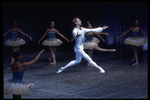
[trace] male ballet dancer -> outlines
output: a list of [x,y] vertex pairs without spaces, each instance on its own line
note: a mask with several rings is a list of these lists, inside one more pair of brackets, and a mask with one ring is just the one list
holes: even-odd
[[90,55],[88,55],[84,52],[83,47],[84,37],[85,33],[90,32],[99,32],[103,31],[103,30],[108,28],[108,26],[99,27],[97,28],[89,29],[81,27],[80,26],[82,25],[81,20],[77,17],[75,17],[72,22],[74,27],[73,31],[72,32],[73,36],[75,40],[75,43],[74,50],[76,54],[76,60],[74,60],[69,63],[65,66],[58,69],[57,74],[60,73],[67,68],[71,66],[81,62],[82,57],[87,60],[90,64],[99,69],[101,73],[105,73],[105,71],[93,61],[92,60],[89,56]]

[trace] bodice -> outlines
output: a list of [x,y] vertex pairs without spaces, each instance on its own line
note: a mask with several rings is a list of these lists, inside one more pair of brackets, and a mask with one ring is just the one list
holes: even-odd
[[13,73],[13,77],[12,81],[17,82],[22,82],[23,76],[24,75],[24,71],[21,72]]
[[139,37],[139,30],[132,30],[132,36],[135,37]]
[[12,32],[11,33],[11,40],[17,40],[18,35],[16,31]]
[[55,39],[55,32],[48,32],[48,39],[50,40]]
[[90,34],[85,37],[85,42],[91,42],[92,40],[93,34]]

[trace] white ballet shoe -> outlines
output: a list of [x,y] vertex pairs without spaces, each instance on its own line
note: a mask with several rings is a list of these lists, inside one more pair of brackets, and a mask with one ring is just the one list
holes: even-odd
[[58,74],[62,72],[64,69],[65,71],[65,69],[61,67],[61,69],[60,67],[56,73]]
[[58,63],[54,62],[52,63],[49,64],[51,65],[56,65]]
[[105,69],[104,71],[101,67],[100,70],[100,72],[103,73],[105,73]]

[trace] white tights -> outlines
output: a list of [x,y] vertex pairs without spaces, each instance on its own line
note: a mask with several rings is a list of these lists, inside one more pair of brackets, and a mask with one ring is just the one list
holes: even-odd
[[84,49],[80,49],[74,48],[74,50],[76,53],[76,60],[74,60],[69,63],[65,66],[63,68],[65,69],[71,66],[81,62],[82,57],[86,60],[92,65],[100,70],[101,70],[103,69],[99,66],[93,61],[92,60],[89,56],[89,55],[86,54],[83,50]]

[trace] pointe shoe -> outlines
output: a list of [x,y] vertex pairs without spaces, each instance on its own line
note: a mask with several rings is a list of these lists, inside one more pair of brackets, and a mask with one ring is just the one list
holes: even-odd
[[139,63],[135,63],[132,65],[139,65]]
[[58,74],[62,72],[64,69],[65,71],[65,69],[61,67],[61,69],[60,67],[56,73]]
[[52,62],[54,63],[50,63],[50,65],[56,65],[56,62]]
[[100,72],[103,73],[105,73],[105,69],[104,71],[101,67],[100,70]]

